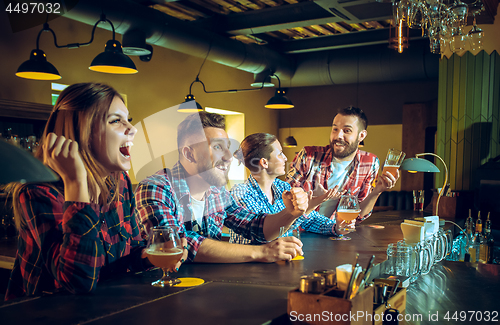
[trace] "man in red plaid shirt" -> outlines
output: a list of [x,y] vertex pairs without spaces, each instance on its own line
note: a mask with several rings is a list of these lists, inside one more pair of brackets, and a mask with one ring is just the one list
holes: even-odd
[[[399,170],[396,178],[388,172],[380,176],[374,188],[372,185],[377,176],[380,165],[379,159],[373,154],[358,149],[358,145],[367,135],[367,117],[361,109],[353,107],[349,107],[339,111],[333,120],[329,146],[314,146],[304,147],[295,158],[285,179],[294,187],[303,187],[305,191],[313,190],[315,196],[327,189],[338,186],[340,192],[349,193],[358,197],[361,212],[357,218],[358,222],[363,220],[370,216],[375,203],[382,192],[393,187],[399,177]],[[331,199],[317,207],[318,212],[332,219],[336,217],[336,210],[338,203],[338,199]]]

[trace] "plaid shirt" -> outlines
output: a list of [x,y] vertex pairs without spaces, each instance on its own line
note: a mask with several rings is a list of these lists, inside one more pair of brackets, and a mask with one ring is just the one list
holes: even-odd
[[224,187],[219,188],[211,186],[205,194],[205,206],[202,226],[194,220],[191,205],[191,198],[184,168],[178,161],[171,170],[164,169],[140,182],[135,194],[136,208],[135,212],[142,222],[148,229],[152,226],[161,225],[169,225],[175,227],[181,236],[185,236],[188,243],[188,260],[193,261],[204,239],[209,238],[221,240],[222,228],[225,225],[239,234],[256,242],[262,243],[266,242],[263,231],[263,226],[265,214],[257,214],[250,212],[238,205],[229,193]]
[[[327,183],[332,173],[331,165],[333,157],[330,145],[324,147],[314,146],[304,147],[295,158],[286,177],[287,182],[292,186],[297,187],[303,187],[305,191],[313,190],[316,186],[315,182],[318,181],[326,190],[328,187]],[[358,197],[359,202],[363,201],[371,191],[371,185],[376,178],[380,166],[379,159],[373,154],[358,149],[356,154],[348,172],[340,188],[342,191],[349,190],[351,194]],[[371,211],[367,215],[358,217],[357,220],[362,221],[371,215]],[[335,211],[330,218],[336,218],[336,211]],[[315,211],[319,211],[319,205]]]
[[[251,211],[258,212],[262,212],[270,214],[274,214],[279,212],[286,208],[282,198],[282,193],[291,189],[289,184],[276,178],[271,186],[275,204],[271,204],[253,176],[251,174],[244,184],[237,184],[231,189],[230,193],[240,205]],[[292,236],[292,231],[299,227],[307,231],[327,235],[336,235],[334,229],[335,221],[324,216],[313,210],[308,216],[303,215],[296,219],[292,225],[282,237]],[[230,230],[230,243],[248,244],[253,242],[235,233],[234,231]]]
[[[143,245],[136,219],[131,218],[131,199],[133,194],[128,174],[121,172],[119,182],[119,200],[103,206],[95,204],[65,201],[62,192],[48,186],[40,184],[31,184],[24,187],[19,196],[22,216],[25,223],[19,231],[17,255],[9,282],[5,299],[7,300],[22,296],[40,295],[44,292],[50,292],[63,288],[73,293],[84,293],[93,291],[100,277],[105,277],[119,271],[137,271],[144,270],[141,259]],[[61,181],[58,186],[64,186]]]

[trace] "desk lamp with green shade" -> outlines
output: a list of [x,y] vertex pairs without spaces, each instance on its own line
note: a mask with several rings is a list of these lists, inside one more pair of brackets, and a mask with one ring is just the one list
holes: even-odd
[[438,216],[438,211],[440,199],[442,196],[446,186],[448,179],[448,171],[447,166],[443,159],[439,156],[433,153],[421,153],[415,155],[415,158],[410,158],[405,160],[400,167],[401,170],[405,170],[411,173],[422,172],[439,172],[439,169],[434,164],[429,161],[418,157],[429,155],[436,157],[443,163],[445,170],[445,180],[443,185],[439,193],[436,203],[435,215]]

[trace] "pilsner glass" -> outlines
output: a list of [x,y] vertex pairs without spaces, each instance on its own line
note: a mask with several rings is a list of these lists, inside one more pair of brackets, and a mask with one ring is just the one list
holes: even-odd
[[382,172],[383,175],[386,171],[388,171],[395,177],[396,177],[396,173],[404,159],[406,154],[403,152],[397,149],[393,148],[389,149],[385,160]]
[[163,272],[163,277],[155,282],[151,283],[151,285],[159,287],[172,286],[181,282],[178,279],[171,277],[169,273],[169,269],[173,269],[183,255],[183,246],[175,228],[168,226],[158,226],[151,229],[150,236],[146,250],[147,256],[152,265],[162,268]]

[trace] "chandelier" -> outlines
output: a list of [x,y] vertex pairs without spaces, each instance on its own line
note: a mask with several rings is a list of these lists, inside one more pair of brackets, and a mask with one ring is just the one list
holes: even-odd
[[[408,28],[415,29],[422,29],[422,37],[428,37],[430,42],[430,52],[437,54],[443,54],[448,47],[454,54],[469,49],[474,51],[482,48],[484,32],[476,25],[476,17],[484,8],[481,0],[477,0],[469,5],[459,0],[397,0],[393,2],[393,15],[396,34],[395,39],[399,39],[399,49],[400,53],[405,40],[404,30]],[[468,15],[473,16],[473,27],[467,34],[464,30],[467,24]],[[393,47],[398,49],[398,45]]]

